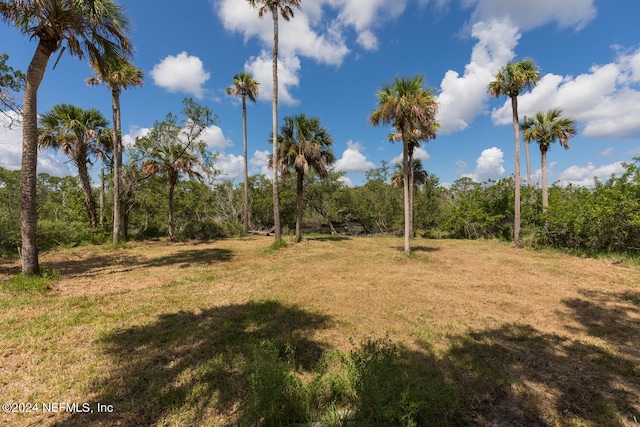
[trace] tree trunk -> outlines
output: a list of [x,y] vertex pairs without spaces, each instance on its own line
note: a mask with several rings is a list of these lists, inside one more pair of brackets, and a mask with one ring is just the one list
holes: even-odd
[[405,219],[404,230],[404,251],[407,255],[411,253],[410,243],[411,223],[411,212],[409,188],[409,181],[410,177],[408,151],[408,142],[405,136],[406,134],[406,129],[402,129],[403,141],[403,178],[404,200],[404,215]]
[[82,152],[78,153],[78,157],[76,160],[79,178],[83,192],[85,208],[86,207],[90,228],[95,229],[97,225],[97,220],[96,209],[92,193],[89,175],[86,162],[86,152]]
[[169,238],[173,240],[175,232],[174,225],[174,190],[175,186],[173,184],[169,183],[169,228],[168,230],[169,234]]
[[297,196],[296,203],[296,233],[295,231],[296,242],[301,242],[301,227],[302,205],[303,183],[304,174],[299,170],[297,173],[297,183],[296,192]]
[[248,206],[249,202],[248,191],[248,160],[247,137],[246,110],[246,97],[244,94],[242,97],[243,131],[244,160],[244,187],[243,210],[243,233],[248,235]]
[[520,156],[519,133],[519,125],[517,107],[517,96],[511,96],[512,105],[514,137],[515,170],[514,171],[515,176],[514,179],[515,194],[514,201],[514,240],[516,244],[519,244],[520,236],[521,220],[520,171]]
[[409,228],[410,232],[410,238],[414,238],[414,211],[413,207],[414,179],[414,172],[413,153],[413,149],[410,149],[408,158],[410,171],[409,172],[409,196],[410,218],[410,224]]
[[274,31],[273,56],[272,74],[273,78],[272,113],[273,122],[272,123],[272,142],[273,188],[274,227],[275,243],[281,243],[281,231],[279,209],[278,182],[277,164],[278,164],[277,142],[278,130],[278,76],[277,72],[278,56],[278,10],[276,6],[271,9],[273,19]]
[[[530,187],[531,185],[531,170],[530,157],[530,153],[529,142],[528,144],[526,140],[524,141],[525,151],[526,162],[527,174],[527,186]],[[526,123],[527,121],[527,116],[523,116],[523,122]]]
[[38,139],[37,94],[38,88],[43,78],[49,58],[56,46],[48,46],[40,40],[28,68],[24,93],[23,112],[23,138],[20,183],[20,208],[22,245],[21,250],[22,271],[23,275],[28,276],[38,275],[40,271],[36,238],[37,234],[37,143]]
[[113,171],[113,189],[114,195],[113,218],[113,245],[118,244],[125,234],[122,226],[123,216],[121,205],[121,191],[122,145],[121,117],[120,112],[120,90],[114,88],[112,91],[112,106],[114,127],[113,148],[114,152]]
[[101,229],[104,228],[104,219],[105,197],[105,193],[104,172],[104,168],[101,168],[100,177],[100,181],[99,204],[99,224]]
[[542,147],[542,144],[540,148],[541,152],[542,182],[542,206],[543,214],[547,213],[549,203],[548,198],[547,175],[546,158],[547,150]]

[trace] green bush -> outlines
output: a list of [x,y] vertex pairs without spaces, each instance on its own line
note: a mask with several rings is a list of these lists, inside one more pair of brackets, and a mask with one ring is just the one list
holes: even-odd
[[247,397],[243,400],[242,424],[250,426],[258,425],[269,426],[280,426],[307,421],[306,398],[306,391],[300,380],[291,372],[292,368],[291,364],[281,360],[279,356],[279,352],[274,343],[270,341],[262,341],[258,345],[254,345],[245,369],[245,373],[248,379],[248,386]]
[[3,230],[0,234],[0,258],[6,258],[13,259],[18,256],[17,248],[21,246],[21,238],[20,225],[18,221],[13,221],[5,219],[0,219],[0,230]]

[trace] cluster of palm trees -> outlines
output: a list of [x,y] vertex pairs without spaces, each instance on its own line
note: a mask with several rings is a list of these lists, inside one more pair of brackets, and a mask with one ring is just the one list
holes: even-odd
[[21,203],[21,226],[22,244],[21,248],[22,272],[26,275],[38,275],[40,270],[36,240],[37,212],[36,192],[38,136],[37,92],[44,76],[47,65],[53,54],[57,52],[61,54],[65,51],[81,60],[87,56],[103,76],[109,74],[109,59],[117,57],[130,57],[133,52],[133,45],[127,36],[129,21],[123,9],[112,0],[94,1],[72,1],[53,0],[47,1],[25,0],[2,0],[0,4],[0,18],[37,41],[37,46],[27,70],[24,92],[23,111],[23,138],[20,185]]
[[[521,205],[520,188],[520,124],[518,114],[518,96],[525,90],[533,88],[540,81],[540,70],[533,60],[527,58],[519,61],[511,61],[495,75],[495,79],[488,84],[488,94],[493,97],[507,96],[511,99],[514,140],[515,173],[514,234],[514,240],[518,245],[520,240],[521,216],[520,209]],[[553,109],[546,112],[538,112],[531,121],[525,119],[523,126],[526,152],[527,174],[527,185],[531,185],[530,159],[528,145],[531,141],[537,141],[540,147],[542,163],[542,198],[543,212],[547,213],[548,203],[548,194],[546,160],[546,154],[551,143],[558,141],[565,148],[569,148],[568,140],[577,133],[575,120],[563,117],[561,109]]]
[[[40,273],[36,240],[36,169],[38,144],[49,144],[73,152],[85,142],[104,137],[95,129],[78,130],[69,134],[61,134],[58,114],[54,110],[47,125],[51,133],[40,139],[38,133],[37,92],[49,61],[55,52],[67,52],[81,60],[87,56],[97,75],[87,81],[95,85],[103,82],[111,89],[114,127],[111,137],[113,152],[114,201],[113,242],[117,243],[122,237],[121,180],[122,150],[119,95],[122,89],[142,85],[143,73],[129,61],[134,49],[128,37],[129,22],[124,11],[115,0],[90,1],[34,0],[0,0],[0,18],[39,42],[26,73],[23,108],[23,135],[21,185],[22,272],[27,276]],[[333,140],[317,119],[302,115],[287,118],[278,134],[278,28],[279,16],[287,21],[294,17],[294,10],[300,8],[301,0],[247,0],[248,4],[257,10],[260,18],[270,13],[273,20],[274,36],[273,44],[272,149],[274,227],[276,243],[281,242],[281,233],[278,194],[278,174],[293,170],[297,173],[299,186],[296,237],[300,239],[300,195],[305,172],[311,167],[321,175],[326,174],[326,166],[336,160],[330,148]],[[405,206],[405,252],[409,253],[412,231],[412,192],[415,178],[413,152],[420,142],[435,138],[438,127],[436,118],[438,106],[433,89],[424,87],[424,77],[396,77],[392,84],[385,83],[377,93],[378,105],[369,118],[373,125],[392,125],[396,132],[389,137],[391,141],[401,140],[403,145],[402,169]],[[508,95],[512,100],[515,147],[516,199],[514,237],[518,241],[520,229],[519,123],[517,111],[517,97],[524,89],[533,87],[539,79],[539,71],[531,60],[508,63],[496,76],[496,80],[489,85],[490,96]],[[546,174],[546,153],[550,143],[559,140],[566,148],[568,139],[576,133],[574,121],[562,118],[558,109],[546,114],[539,114],[524,124],[526,141],[538,140],[543,156],[543,175]],[[228,93],[242,98],[245,172],[245,190],[243,230],[248,232],[248,186],[246,124],[246,98],[254,102],[260,86],[249,74],[238,73]],[[76,161],[81,176],[82,162]],[[148,172],[155,171],[149,163]],[[548,203],[545,191],[544,206]],[[542,184],[546,187],[546,175]]]

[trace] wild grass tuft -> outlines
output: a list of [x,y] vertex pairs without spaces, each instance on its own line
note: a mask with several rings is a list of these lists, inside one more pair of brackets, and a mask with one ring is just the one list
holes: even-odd
[[59,278],[58,274],[53,269],[43,268],[38,276],[26,276],[20,273],[12,277],[8,280],[0,283],[0,290],[7,292],[38,292],[43,293],[49,290],[51,283],[57,281]]

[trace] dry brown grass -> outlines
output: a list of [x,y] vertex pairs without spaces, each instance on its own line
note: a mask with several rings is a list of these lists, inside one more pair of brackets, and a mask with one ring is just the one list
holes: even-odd
[[[66,413],[0,414],[0,424],[21,426],[39,422],[45,425],[168,425],[184,423],[181,412],[206,425],[231,424],[239,402],[227,396],[239,396],[243,391],[206,385],[195,370],[207,365],[205,379],[212,382],[237,373],[241,341],[254,336],[277,338],[283,331],[310,354],[333,350],[348,351],[364,337],[385,337],[432,362],[462,395],[461,425],[635,425],[634,417],[640,419],[640,287],[640,268],[602,260],[577,258],[548,251],[530,251],[494,241],[415,240],[413,256],[403,255],[400,238],[352,238],[312,237],[278,251],[270,251],[271,237],[251,237],[204,243],[135,243],[124,249],[85,247],[43,253],[41,262],[62,275],[47,295],[0,293],[0,399],[11,402],[96,402],[114,404],[114,413],[84,417]],[[143,375],[159,376],[171,390],[159,388],[158,395],[179,401],[175,411],[164,411],[159,402],[133,402],[151,380]],[[19,270],[16,264],[0,264],[0,282]],[[261,315],[272,319],[262,324]]]

